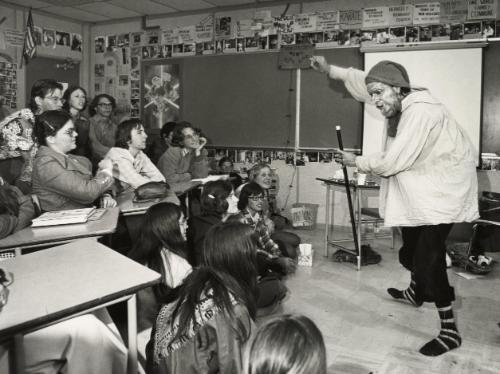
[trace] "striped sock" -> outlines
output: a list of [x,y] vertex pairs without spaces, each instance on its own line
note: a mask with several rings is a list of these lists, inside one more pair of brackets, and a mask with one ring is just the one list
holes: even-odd
[[411,274],[411,279],[409,287],[405,290],[400,290],[393,288],[388,288],[387,291],[393,298],[405,300],[409,302],[414,306],[418,307],[422,305],[422,301],[417,300],[415,293],[416,284],[415,280],[415,276],[413,272]]
[[456,326],[453,314],[451,303],[439,306],[436,304],[441,322],[441,328],[439,336],[425,344],[420,350],[420,353],[427,356],[438,356],[451,350],[457,348],[461,345],[461,337]]

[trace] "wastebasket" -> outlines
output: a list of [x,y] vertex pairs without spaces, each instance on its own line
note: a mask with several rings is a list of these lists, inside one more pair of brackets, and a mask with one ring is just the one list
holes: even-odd
[[317,215],[319,204],[303,203],[294,203],[291,208],[292,226],[297,229],[301,229],[314,230],[316,227]]

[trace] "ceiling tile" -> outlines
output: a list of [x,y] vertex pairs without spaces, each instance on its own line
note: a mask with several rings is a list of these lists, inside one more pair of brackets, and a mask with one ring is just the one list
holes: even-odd
[[20,6],[31,7],[34,9],[38,9],[43,8],[50,6],[47,2],[35,0],[5,0],[7,1],[3,1],[7,4],[11,4]]
[[210,8],[214,7],[214,5],[210,3],[210,0],[207,0],[208,2],[201,0],[152,0],[155,2],[163,4],[172,8],[176,9],[176,11],[185,11],[198,10]]
[[83,10],[97,15],[101,15],[112,19],[116,19],[141,16],[142,15],[134,11],[129,10],[105,2],[99,3],[94,2],[94,3],[77,6],[75,8]]
[[175,12],[177,10],[170,7],[148,0],[139,0],[141,1],[133,0],[110,0],[109,3],[126,9],[134,11],[142,15],[153,15],[158,14]]
[[106,17],[95,13],[91,13],[78,9],[70,7],[51,7],[47,8],[44,8],[44,11],[51,13],[53,13],[56,18],[57,15],[66,17],[74,19],[83,22],[93,22],[109,20],[111,17]]

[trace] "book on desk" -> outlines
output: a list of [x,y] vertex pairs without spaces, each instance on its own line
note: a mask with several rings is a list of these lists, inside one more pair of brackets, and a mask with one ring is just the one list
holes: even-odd
[[38,227],[71,224],[86,223],[96,210],[95,206],[88,208],[83,208],[79,209],[65,210],[49,212],[44,213],[38,217],[32,220],[32,227]]

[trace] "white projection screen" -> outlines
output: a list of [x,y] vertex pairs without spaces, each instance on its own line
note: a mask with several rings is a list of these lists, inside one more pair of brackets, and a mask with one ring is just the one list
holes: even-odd
[[[428,88],[433,96],[439,100],[447,107],[451,114],[465,130],[471,139],[477,158],[475,164],[479,165],[480,150],[482,86],[482,48],[462,48],[454,49],[411,50],[380,52],[365,52],[365,70],[367,71],[378,62],[384,60],[390,60],[400,63],[407,69],[411,84]],[[372,104],[365,104],[364,111],[363,144],[362,151],[364,155],[380,151],[382,146],[382,134],[384,123],[384,118]]]

